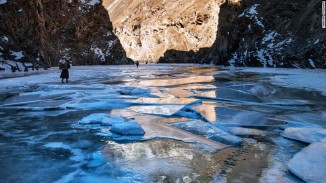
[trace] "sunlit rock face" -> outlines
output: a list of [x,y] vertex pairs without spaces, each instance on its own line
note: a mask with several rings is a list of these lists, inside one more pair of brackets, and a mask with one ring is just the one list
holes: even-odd
[[[74,64],[125,64],[132,62],[126,58],[125,53],[118,39],[112,31],[113,27],[106,9],[102,5],[101,0],[58,0],[54,1],[44,0],[17,0],[15,1],[4,1],[0,5],[0,60],[30,61],[34,61],[49,67],[57,65],[60,58],[64,56],[69,57]],[[20,53],[18,57],[15,53]]]
[[206,47],[211,47],[215,40],[218,22],[219,7],[223,0],[172,0],[126,0],[122,1],[118,0],[103,0],[103,5],[108,11],[114,27],[114,32],[119,38],[127,54],[127,56],[135,60],[153,62],[157,62],[159,57],[163,56],[166,51],[172,49],[182,51],[188,51],[192,50],[196,52],[201,48]]

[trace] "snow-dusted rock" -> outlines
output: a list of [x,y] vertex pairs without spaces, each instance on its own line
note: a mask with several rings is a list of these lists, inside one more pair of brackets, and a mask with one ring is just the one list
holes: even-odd
[[142,127],[136,122],[126,122],[122,123],[119,123],[113,124],[110,130],[111,132],[123,135],[144,135],[145,133]]
[[203,122],[198,120],[191,120],[191,121],[175,123],[171,125],[189,132],[199,135],[204,136],[209,139],[227,144],[237,145],[241,143],[242,139],[236,136],[230,134],[208,123]]
[[308,146],[295,155],[289,162],[288,165],[288,169],[297,176],[299,177],[306,182],[313,183],[322,183],[326,182],[326,153],[325,155],[326,149],[326,139],[321,140],[323,141],[313,143]]
[[326,138],[326,129],[316,128],[288,128],[284,130],[281,135],[284,137],[308,143],[311,143],[319,141],[325,138]]

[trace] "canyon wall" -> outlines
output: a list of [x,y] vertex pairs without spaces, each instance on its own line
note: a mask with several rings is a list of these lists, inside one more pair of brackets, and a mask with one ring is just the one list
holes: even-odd
[[133,62],[127,58],[118,38],[112,32],[113,28],[108,14],[100,0],[7,0],[2,0],[0,4],[0,61],[13,60],[23,62],[31,61],[45,67],[49,67],[57,65],[60,57],[69,57],[75,65],[100,64],[127,64]]
[[288,67],[313,68],[326,68],[326,29],[322,29],[322,5],[320,0],[308,0],[304,1],[294,0],[277,1],[263,0],[242,0],[241,4],[237,5],[226,2],[220,8],[219,24],[216,41],[209,51],[209,53],[204,55],[200,55],[202,63],[211,63],[228,65],[243,66]]
[[[212,47],[208,49],[204,48],[197,52],[188,52],[187,54],[173,49],[167,51],[159,62],[175,62],[179,60],[196,63],[205,63],[223,65],[245,66],[266,67],[282,67],[305,68],[326,68],[326,29],[322,29],[322,3],[318,0],[308,0],[304,1],[294,0],[277,1],[269,0],[243,0],[238,2],[226,1],[220,6],[219,18],[216,39]],[[177,56],[183,56],[183,58],[176,59]]]
[[119,38],[128,56],[133,59],[145,62],[157,62],[161,56],[163,56],[166,50],[173,49],[180,51],[191,51],[197,52],[200,48],[207,47],[211,47],[215,40],[218,23],[219,6],[223,0],[145,0],[103,0],[103,5],[108,11],[114,27],[114,32]]

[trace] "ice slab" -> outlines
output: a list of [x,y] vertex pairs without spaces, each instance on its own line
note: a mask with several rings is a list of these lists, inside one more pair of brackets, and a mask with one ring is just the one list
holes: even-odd
[[135,106],[129,107],[129,109],[138,113],[152,114],[159,115],[167,116],[171,116],[178,112],[180,110],[186,106],[182,105],[165,105],[163,106]]
[[94,168],[104,165],[106,162],[106,158],[101,154],[97,152],[93,153],[88,157],[89,162],[87,163],[87,167],[90,168]]
[[139,123],[135,122],[125,122],[123,123],[117,123],[113,124],[110,130],[111,132],[123,135],[144,135],[145,133],[145,132]]
[[251,94],[252,94],[259,97],[264,97],[272,95],[276,93],[276,90],[272,88],[261,85],[256,85],[254,86],[249,90]]
[[215,108],[217,115],[217,122],[224,125],[229,126],[243,126],[241,127],[250,126],[262,127],[267,126],[280,126],[285,124],[287,122],[281,121],[275,121],[267,120],[267,118],[266,114],[258,112],[252,111],[246,111],[235,109],[224,107],[219,107]]
[[228,132],[229,132],[234,135],[239,136],[259,136],[264,137],[268,134],[266,132],[261,130],[249,128],[237,127],[230,127],[229,129],[228,127]]
[[191,76],[193,77],[188,77],[176,79],[169,79],[151,80],[143,80],[138,84],[145,86],[169,86],[186,84],[193,83],[201,83],[210,82],[214,81],[214,77],[212,76]]
[[208,123],[197,120],[189,120],[191,121],[170,124],[176,127],[195,134],[200,135],[212,140],[227,144],[237,145],[241,144],[242,140],[242,139],[236,136],[230,134]]
[[211,99],[218,100],[235,102],[242,103],[251,103],[255,102],[256,103],[260,103],[261,101],[259,98],[249,93],[241,91],[231,89],[227,89],[223,88],[224,89],[219,89],[212,91],[198,93],[193,95],[195,97]]
[[300,141],[308,143],[311,143],[319,141],[325,138],[326,138],[326,129],[318,128],[295,128],[291,127],[284,130],[281,135],[284,137],[291,139]]
[[288,165],[288,169],[297,176],[299,177],[306,182],[313,183],[322,183],[326,182],[326,154],[325,156],[326,148],[326,139],[321,140],[323,141],[313,143],[308,146],[295,155],[289,162]]
[[131,106],[131,102],[130,100],[118,99],[114,99],[110,100],[100,100],[102,101],[96,100],[83,100],[76,103],[70,103],[64,106],[67,108],[72,108],[84,110],[106,110],[120,108],[125,108]]
[[71,101],[67,100],[51,100],[47,101],[36,101],[32,103],[24,104],[21,105],[7,106],[4,108],[13,108],[17,109],[32,110],[36,110],[40,111],[44,110],[59,109],[65,109],[65,107],[64,105],[69,103]]
[[232,72],[228,71],[220,71],[214,74],[215,81],[216,80],[227,81],[234,80],[236,75],[235,74],[235,73],[231,71]]
[[122,88],[119,92],[121,93],[119,94],[126,95],[140,95],[144,96],[145,94],[145,96],[150,94],[151,93],[151,89],[147,88],[142,88],[128,87],[124,87],[126,88]]
[[119,116],[112,116],[112,117],[105,113],[96,113],[92,114],[83,118],[81,121],[78,122],[81,124],[98,124],[110,126],[116,123],[121,123],[126,121],[123,117]]

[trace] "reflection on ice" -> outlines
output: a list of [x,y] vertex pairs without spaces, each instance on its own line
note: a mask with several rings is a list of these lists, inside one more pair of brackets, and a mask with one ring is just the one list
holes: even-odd
[[217,105],[213,103],[209,104],[211,103],[204,103],[206,104],[199,105],[194,107],[194,109],[200,113],[202,117],[208,121],[212,122],[216,122],[217,121],[217,117],[215,109],[217,106]]
[[151,114],[167,116],[171,116],[178,112],[180,110],[186,106],[182,105],[164,105],[162,106],[137,106],[129,107],[129,109],[134,111],[138,113]]
[[167,104],[170,105],[177,104],[184,105],[196,103],[200,103],[200,101],[195,99],[189,98],[140,98],[136,100],[135,99],[134,103],[143,104],[150,104],[167,105]]
[[193,83],[208,83],[214,81],[214,77],[210,76],[191,76],[191,77],[176,79],[169,79],[147,80],[141,80],[139,84],[143,86],[166,86],[179,85]]

